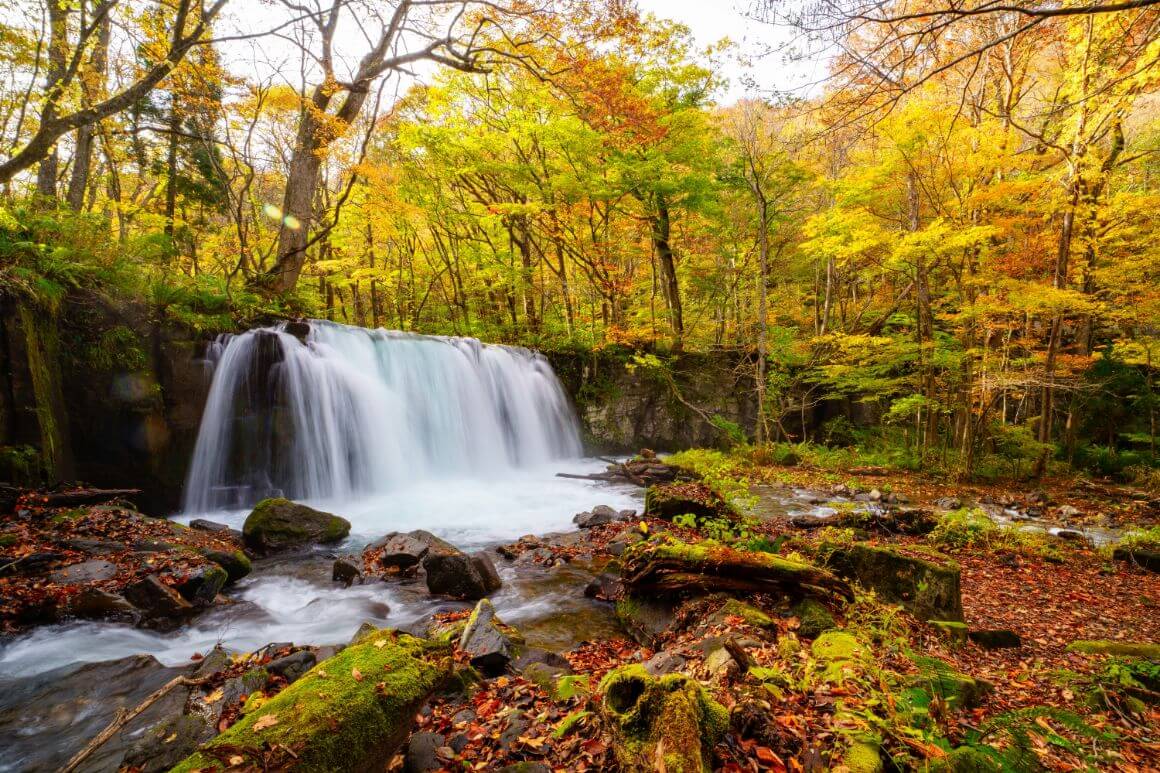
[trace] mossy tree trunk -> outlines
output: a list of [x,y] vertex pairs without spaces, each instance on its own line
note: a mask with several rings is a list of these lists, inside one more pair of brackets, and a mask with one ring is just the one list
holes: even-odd
[[71,480],[75,477],[61,376],[58,328],[58,319],[55,315],[26,304],[20,304],[20,318],[25,340],[26,353],[36,402],[36,412],[41,438],[41,452],[46,473],[52,483]]

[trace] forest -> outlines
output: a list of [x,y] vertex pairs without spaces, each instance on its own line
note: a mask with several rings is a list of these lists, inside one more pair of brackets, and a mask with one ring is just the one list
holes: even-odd
[[[0,0],[0,693],[0,770],[794,770],[1150,770],[1160,761],[1160,532],[1160,1],[1148,0],[759,0],[702,4],[607,0]],[[719,39],[707,31],[713,14],[733,31]],[[330,670],[333,692],[309,692]]]

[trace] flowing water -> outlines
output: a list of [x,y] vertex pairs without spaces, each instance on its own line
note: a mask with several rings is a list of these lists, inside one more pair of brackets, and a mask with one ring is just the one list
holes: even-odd
[[[218,339],[206,355],[213,377],[178,521],[202,516],[240,528],[250,506],[265,496],[282,495],[340,515],[352,522],[352,534],[342,545],[297,556],[256,561],[254,573],[227,591],[230,603],[214,607],[175,632],[161,633],[120,624],[87,622],[38,628],[0,648],[0,693],[14,696],[10,706],[0,699],[0,733],[20,734],[28,757],[0,761],[0,771],[52,767],[35,749],[79,747],[115,709],[101,704],[100,690],[90,695],[92,668],[121,674],[113,660],[146,653],[167,666],[184,664],[217,644],[245,652],[275,641],[320,645],[346,642],[362,622],[407,628],[435,610],[467,606],[428,595],[422,583],[371,583],[344,589],[330,580],[333,555],[356,552],[386,532],[426,528],[467,551],[492,546],[526,535],[572,530],[571,515],[603,503],[618,509],[640,507],[641,491],[556,477],[555,472],[596,472],[605,464],[583,457],[578,424],[568,399],[546,359],[525,349],[484,345],[472,339],[425,337],[313,322],[302,340],[288,325]],[[607,606],[584,598],[582,590],[591,574],[581,565],[515,567],[496,561],[505,585],[491,598],[504,620],[521,628],[530,644],[564,650],[578,641],[617,633]],[[19,698],[36,694],[35,707]],[[88,724],[73,725],[82,714]]]

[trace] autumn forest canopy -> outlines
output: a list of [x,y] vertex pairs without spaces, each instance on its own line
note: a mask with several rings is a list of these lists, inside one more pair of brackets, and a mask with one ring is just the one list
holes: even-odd
[[[631,366],[664,372],[677,352],[735,351],[759,384],[755,441],[880,445],[913,464],[934,463],[968,476],[1020,459],[1027,474],[1059,460],[1130,476],[1155,474],[1160,344],[1160,7],[1151,2],[836,1],[747,3],[751,27],[779,43],[756,53],[727,40],[706,48],[677,22],[641,13],[630,1],[512,0],[489,2],[167,0],[6,0],[0,44],[0,293],[51,320],[82,296],[146,306],[154,317],[214,333],[296,316],[545,348],[637,351]],[[842,417],[806,435],[806,409],[835,397],[875,407],[872,434]],[[811,56],[821,76],[805,87],[783,88],[777,73]]]

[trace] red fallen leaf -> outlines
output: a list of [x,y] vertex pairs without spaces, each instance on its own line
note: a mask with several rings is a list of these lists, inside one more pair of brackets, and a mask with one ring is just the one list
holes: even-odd
[[770,749],[767,747],[761,746],[756,748],[755,754],[758,759],[764,763],[772,765],[773,763],[784,767],[784,762]]

